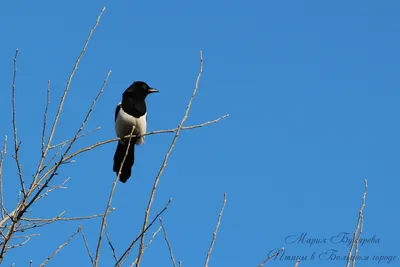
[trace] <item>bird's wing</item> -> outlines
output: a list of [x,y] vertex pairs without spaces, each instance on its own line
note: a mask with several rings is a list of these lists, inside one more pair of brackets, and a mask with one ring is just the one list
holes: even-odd
[[121,103],[119,103],[116,107],[115,112],[115,116],[114,121],[116,121],[119,111],[121,107]]
[[[136,119],[135,125],[136,127],[135,132],[140,135],[144,135],[146,133],[147,127],[147,114],[145,114],[139,118]],[[145,136],[140,136],[136,142],[137,145],[141,145],[144,144],[145,138]]]

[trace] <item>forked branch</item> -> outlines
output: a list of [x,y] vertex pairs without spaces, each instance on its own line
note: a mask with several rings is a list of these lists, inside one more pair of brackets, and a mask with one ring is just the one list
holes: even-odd
[[17,63],[18,49],[16,49],[15,55],[13,60],[14,64],[14,72],[12,86],[12,109],[13,115],[12,120],[13,124],[14,146],[15,152],[14,159],[15,159],[18,171],[19,178],[21,186],[21,193],[22,191],[24,198],[26,194],[26,192],[24,183],[24,179],[22,173],[22,169],[20,161],[18,156],[21,143],[21,142],[22,141],[18,142],[17,130],[16,111],[16,104],[15,89],[16,85],[17,67]]
[[[75,141],[71,141],[67,150],[63,154],[58,162],[53,167],[51,172],[46,173],[46,175],[39,178],[43,164],[51,145],[59,119],[71,82],[78,67],[79,63],[85,52],[92,35],[99,23],[101,17],[106,8],[104,7],[97,18],[95,25],[91,30],[84,46],[77,60],[71,73],[61,99],[56,116],[54,120],[48,140],[47,145],[43,146],[44,137],[42,137],[42,156],[38,165],[36,173],[34,174],[32,182],[28,190],[25,189],[25,182],[22,175],[21,165],[19,161],[18,153],[22,142],[18,140],[16,117],[15,92],[16,76],[17,71],[16,64],[17,62],[18,48],[14,58],[14,76],[12,86],[12,96],[13,118],[14,139],[15,155],[14,157],[16,161],[20,180],[22,197],[20,198],[16,208],[6,216],[3,216],[0,222],[0,228],[9,220],[12,221],[5,235],[0,252],[0,265],[9,246],[8,245],[13,235],[19,227],[21,218],[32,204],[37,201],[41,195],[43,190],[49,185],[49,183],[56,174],[59,166],[64,163],[63,159],[68,153],[74,142]],[[46,125],[47,109],[46,107],[44,117],[44,129]],[[74,139],[76,140],[82,130],[84,125],[82,125]],[[91,114],[92,107],[86,118]],[[83,121],[85,125],[87,120]],[[45,128],[42,132],[45,133]]]

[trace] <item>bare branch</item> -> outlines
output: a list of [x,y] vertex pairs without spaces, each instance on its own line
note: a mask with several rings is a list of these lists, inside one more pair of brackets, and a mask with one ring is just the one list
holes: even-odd
[[2,243],[3,246],[0,253],[0,263],[1,263],[8,248],[8,243],[10,242],[11,238],[17,227],[17,221],[13,218],[12,217],[12,222],[11,226],[8,231],[6,236],[5,236],[3,241]]
[[[110,139],[98,142],[92,145],[85,148],[80,149],[77,151],[65,156],[60,164],[61,164],[66,161],[68,161],[72,159],[80,154],[91,150],[97,147],[111,143],[120,140],[120,138],[112,138],[114,139]],[[218,122],[222,119],[228,117],[228,115],[225,115],[217,119],[199,124],[190,126],[182,127],[181,130],[189,130],[202,127],[206,125],[211,124]],[[167,130],[158,130],[146,133],[143,136],[159,134],[164,133],[174,133],[179,129],[177,128],[173,129]],[[17,208],[9,213],[9,216],[5,216],[0,222],[0,227],[2,227],[10,218],[16,214],[17,210]],[[55,170],[57,166],[53,166],[47,170],[46,173],[44,173],[42,177],[46,177],[51,174]],[[130,136],[131,135],[129,135],[124,138],[129,138]]]
[[[21,219],[26,221],[33,222],[40,222],[59,221],[74,221],[83,220],[87,220],[104,216],[104,214],[96,214],[88,216],[80,217],[74,217],[64,218],[60,217],[65,213],[65,211],[56,217],[51,219],[31,218],[23,218]],[[115,210],[115,208],[111,208],[109,212],[111,212]]]
[[[226,114],[214,120],[208,121],[200,124],[189,126],[185,126],[180,129],[182,130],[190,130],[203,127],[212,124],[216,123],[223,119],[228,117],[229,115],[230,114]],[[157,130],[145,133],[141,136],[156,135],[154,134],[172,133],[176,132],[179,128],[173,128],[175,129],[163,130]],[[94,147],[90,146],[91,147],[84,148],[85,151],[90,150],[98,146],[113,142],[120,140],[120,138],[115,138],[107,140],[94,144]],[[51,146],[50,149],[53,149],[66,144],[67,143],[71,142],[73,140],[66,140],[58,144]],[[84,137],[85,136],[93,132],[100,130],[101,127],[99,127],[79,136],[78,138]],[[130,136],[126,136],[123,138],[129,138]],[[138,137],[135,135],[131,136],[133,137]],[[84,152],[83,150],[82,152],[76,154],[78,154]]]
[[72,71],[67,82],[67,84],[60,101],[57,113],[53,123],[47,144],[45,150],[38,166],[37,171],[32,184],[31,187],[34,187],[34,183],[35,184],[44,161],[48,151],[50,148],[55,132],[61,112],[68,92],[73,78],[81,60],[86,51],[88,45],[94,32],[99,24],[101,18],[103,14],[106,9],[106,7],[104,6],[97,18],[96,22],[94,26],[91,30],[83,48],[81,52],[76,61]]
[[208,267],[209,260],[211,255],[216,238],[217,234],[219,228],[223,213],[226,203],[226,193],[224,193],[224,198],[222,206],[219,214],[217,223],[210,246],[209,251],[208,251],[205,263],[205,267]]
[[62,212],[53,218],[49,219],[36,219],[22,218],[20,219],[26,221],[31,222],[40,222],[51,223],[60,219],[62,215],[63,215],[67,212],[65,211]]
[[[153,234],[148,243],[145,245],[144,250],[145,252],[146,250],[150,245],[153,241],[156,235],[161,231],[162,227],[160,226]],[[130,266],[133,267],[136,263],[137,261],[137,257],[131,264]],[[125,258],[122,262],[122,264],[123,266],[127,258],[125,256]],[[141,230],[139,233],[140,234]]]
[[26,240],[18,244],[14,245],[8,247],[8,249],[12,249],[23,246],[24,245],[29,241],[32,236],[39,236],[39,234],[32,234],[32,235],[17,237],[13,237],[16,238],[26,238]]
[[148,243],[146,244],[145,248],[146,248],[151,245],[151,244],[153,241],[156,235],[161,231],[162,227],[160,226],[153,234]]
[[49,261],[63,248],[75,237],[75,235],[79,233],[81,229],[82,228],[78,227],[77,231],[72,234],[67,241],[57,248],[53,253],[54,254],[52,254],[44,260],[44,262],[38,267],[42,267]]
[[[59,221],[71,221],[88,220],[101,217],[105,215],[103,214],[98,214],[82,217],[73,217],[65,218],[61,217],[65,212],[64,210],[62,213],[53,218],[49,219],[39,219],[21,218],[21,221],[27,222],[30,224],[26,224],[19,227],[18,231],[23,232],[27,230],[35,228],[39,228],[53,223]],[[109,210],[111,211],[110,212],[114,211],[116,209],[114,208]]]
[[[154,223],[161,214],[168,209],[170,202],[171,204],[172,199],[169,199],[168,203],[166,205],[155,217],[150,223],[144,230],[142,230],[141,234],[132,242],[128,248],[122,255],[119,259],[118,262],[123,262],[124,258],[128,256],[134,245],[146,232]],[[116,265],[114,265],[114,267],[118,266]]]
[[164,237],[165,240],[169,250],[170,256],[172,262],[174,267],[176,267],[177,266],[173,255],[172,248],[169,242],[165,227],[164,227],[161,216],[160,218],[159,218],[162,229],[163,229]]
[[107,223],[105,226],[105,234],[108,241],[109,245],[112,250],[114,259],[115,259],[116,263],[119,267],[121,267],[121,265],[118,261],[118,260],[114,246],[112,244],[110,237],[109,238]]
[[[39,172],[39,174],[41,174],[60,154],[62,150],[65,146],[67,143],[67,142],[63,144],[62,144],[59,150],[55,153],[54,154],[52,158],[45,164]],[[55,167],[56,166],[52,167],[55,168]],[[48,174],[44,175],[47,176],[47,175]]]
[[50,188],[46,190],[46,192],[41,195],[37,197],[36,201],[46,196],[48,196],[49,193],[57,189],[61,189],[60,188],[64,189],[66,188],[65,185],[70,179],[69,176],[67,179],[63,181],[60,185],[50,187]]
[[7,146],[6,148],[7,142],[7,136],[5,136],[3,147],[2,151],[0,155],[0,196],[1,214],[1,218],[4,219],[5,208],[3,191],[3,187],[2,174],[4,161],[7,151]]
[[[197,92],[199,84],[199,81],[201,77],[203,69],[203,62],[202,51],[200,51],[200,70],[196,79],[196,84],[190,100],[186,109],[184,116],[179,125],[171,144],[169,149],[165,156],[163,163],[161,167],[155,180],[147,208],[145,212],[143,227],[142,226],[143,232],[147,225],[149,216],[154,199],[157,187],[161,176],[167,164],[168,159],[173,149],[178,138],[183,125],[187,118],[194,98]],[[138,254],[138,260],[135,266],[139,267],[141,262],[141,258],[143,253],[144,239],[145,235],[143,234],[140,241],[140,246]]]
[[[100,254],[101,245],[105,226],[109,208],[110,208],[115,189],[124,164],[128,154],[130,146],[135,144],[131,142],[133,133],[136,127],[132,127],[130,134],[131,136],[130,136],[128,141],[127,146],[124,157],[121,163],[119,170],[113,183],[112,187],[107,204],[107,206],[103,218],[102,216],[102,221],[98,242],[95,259],[95,267],[97,267]],[[119,264],[118,260],[116,264]]]
[[[107,84],[109,77],[110,76],[112,71],[110,70],[107,75],[104,81],[100,90],[93,101],[92,100],[92,104],[85,118],[77,132],[74,137],[70,142],[70,144],[67,149],[68,152],[72,146],[73,143],[81,136],[80,134],[84,128],[89,119],[90,116],[100,96],[103,92],[106,84]],[[63,154],[66,155],[66,153]]]
[[[70,140],[66,140],[55,145],[50,147],[50,149],[53,149],[58,147],[61,146],[63,147],[64,146],[68,143],[69,143],[73,140],[72,139]],[[83,134],[79,135],[77,139],[83,138],[85,136],[89,134],[97,131],[101,129],[101,127],[100,126],[95,129],[89,131]]]
[[[120,140],[120,138],[112,138],[114,139],[110,139],[98,142],[90,146],[81,149],[65,157],[64,160],[65,161],[69,160],[80,154],[91,150],[97,147],[110,143],[115,142]],[[228,117],[230,115],[225,115],[215,120],[207,122],[197,125],[182,127],[181,130],[189,130],[202,127],[206,125],[215,123],[219,121],[224,118]],[[179,127],[174,129],[168,130],[160,130],[149,132],[145,134],[141,135],[145,136],[163,133],[175,133],[178,131]],[[54,167],[52,169],[48,170],[46,174],[43,175],[46,176],[53,171]],[[138,137],[135,135],[132,136],[130,135],[123,137],[125,138],[134,137]]]
[[51,84],[50,80],[48,80],[47,93],[47,97],[45,109],[44,114],[43,126],[42,137],[42,156],[44,155],[45,151],[45,134],[46,130],[47,118],[48,109],[50,101],[50,90]]
[[[361,207],[359,211],[359,215],[357,223],[356,228],[353,235],[353,239],[349,252],[347,259],[346,267],[349,267],[351,262],[351,258],[353,257],[353,264],[352,262],[353,267],[355,266],[356,257],[358,253],[358,244],[361,237],[363,225],[363,211],[365,207],[365,203],[367,192],[368,186],[367,179],[364,179],[365,188],[364,189],[364,194],[363,194]],[[352,255],[353,251],[355,245],[356,247],[354,255]],[[357,239],[357,235],[358,233],[358,237]]]
[[277,252],[272,255],[268,256],[265,260],[258,265],[258,267],[260,267],[264,266],[265,263],[271,259],[271,258],[276,257],[282,252],[284,251],[284,248],[281,248],[281,249],[277,251]]
[[[228,117],[229,115],[230,114],[226,114],[214,120],[191,126],[184,126],[180,129],[183,130],[189,130],[206,126],[207,125],[216,123],[223,119]],[[174,129],[168,130],[163,130],[153,131],[146,134],[147,135],[151,135],[163,133],[169,133],[178,132],[176,131],[180,128],[179,127]]]
[[12,85],[12,110],[13,114],[12,118],[13,126],[14,142],[15,154],[14,158],[18,169],[18,173],[20,181],[21,186],[21,190],[24,196],[26,195],[23,176],[22,175],[22,170],[18,155],[19,149],[22,141],[18,142],[17,131],[16,113],[15,88],[16,83],[17,67],[17,63],[18,49],[16,49],[15,55],[13,60],[14,64],[14,73]]
[[[45,173],[47,175],[51,174],[47,179],[45,175],[38,181],[39,176],[45,159],[50,148],[61,112],[72,80],[78,67],[79,63],[85,52],[94,31],[98,25],[101,17],[106,8],[104,7],[97,18],[95,25],[91,30],[84,46],[79,56],[76,61],[67,83],[56,114],[46,147],[38,165],[37,170],[33,178],[27,194],[25,190],[20,167],[19,169],[22,191],[24,194],[23,198],[14,211],[11,212],[9,217],[1,219],[0,227],[10,219],[12,219],[12,225],[8,229],[0,254],[0,265],[8,248],[8,243],[17,228],[18,222],[31,205],[35,202],[42,192],[48,185],[51,180],[57,173],[59,166],[63,163],[63,159],[68,153],[70,149],[82,130],[93,108],[94,103],[89,111],[83,124],[75,136],[74,140],[70,143],[68,148],[63,154],[60,161],[52,168],[52,172]],[[18,153],[20,142],[17,146],[17,139],[15,113],[15,98],[14,94],[15,90],[16,64],[16,59],[18,52],[18,48],[14,60],[14,76],[12,92],[13,96],[13,114],[14,134],[16,153],[15,158],[19,166]],[[40,184],[46,179],[43,185]],[[38,188],[38,189],[34,195],[34,191]]]
[[80,231],[83,238],[83,239],[87,252],[92,264],[93,267],[94,265],[94,261],[92,256],[90,252],[89,246],[83,231],[82,227],[80,225]]
[[[104,88],[106,84],[111,73],[111,71],[109,71],[105,80],[104,81],[102,86],[100,90],[93,101],[91,106],[85,118],[77,132],[64,153],[63,152],[62,158],[54,167],[50,169],[52,173],[51,174],[49,178],[46,179],[48,172],[42,176],[36,184],[37,185],[41,184],[45,179],[44,185],[42,185],[30,201],[23,209],[19,215],[19,219],[23,214],[37,199],[40,195],[43,190],[47,187],[49,183],[56,174],[56,172],[60,165],[68,161],[69,160],[65,160],[65,157],[69,151],[72,147],[72,146],[79,136],[81,132],[86,124],[91,114],[98,99],[104,90]],[[46,149],[46,152],[49,148],[49,144]],[[101,13],[98,18],[97,23],[101,15]],[[36,182],[35,178],[32,184]],[[31,189],[35,189],[34,185]],[[102,12],[103,12],[105,8],[103,8]]]

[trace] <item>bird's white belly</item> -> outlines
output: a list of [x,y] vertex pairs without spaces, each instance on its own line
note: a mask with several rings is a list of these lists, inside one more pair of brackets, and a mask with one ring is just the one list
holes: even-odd
[[[142,135],[146,133],[146,119],[147,113],[142,116],[138,118],[136,118],[124,112],[122,108],[120,108],[115,124],[115,129],[117,136],[121,138],[130,134],[132,130],[132,127],[134,127],[134,131],[133,134],[137,134]],[[138,145],[144,144],[144,136],[143,136],[137,140],[136,143]]]

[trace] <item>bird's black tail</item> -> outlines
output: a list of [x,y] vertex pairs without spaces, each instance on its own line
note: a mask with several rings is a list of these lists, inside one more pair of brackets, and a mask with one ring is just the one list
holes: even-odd
[[[124,183],[128,180],[131,175],[131,169],[134,163],[134,152],[135,140],[132,139],[131,143],[129,147],[129,150],[122,168],[121,170],[120,179],[121,182]],[[116,151],[114,155],[114,160],[113,171],[117,173],[117,175],[120,169],[121,165],[121,164],[124,159],[128,146],[128,142],[127,141],[125,145],[120,142],[118,142],[118,145]]]

